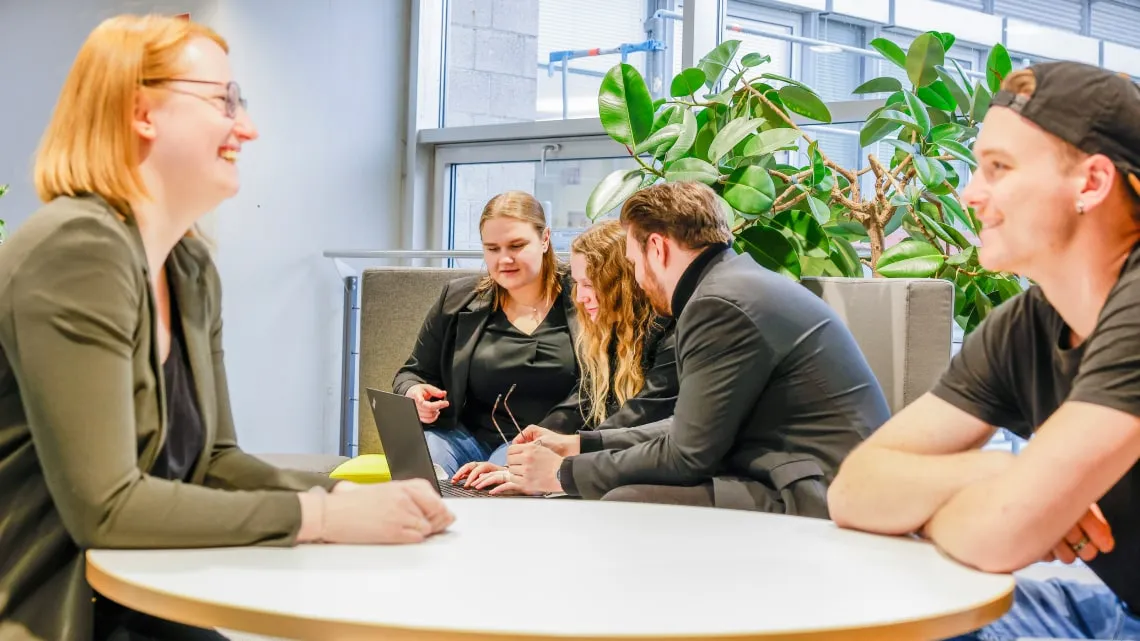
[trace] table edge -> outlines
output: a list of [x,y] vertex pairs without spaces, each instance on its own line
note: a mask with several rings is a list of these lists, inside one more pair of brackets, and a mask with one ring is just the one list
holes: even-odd
[[303,641],[362,641],[374,639],[379,631],[392,641],[497,641],[525,639],[556,639],[560,641],[597,641],[604,638],[637,641],[660,639],[668,641],[712,640],[723,641],[820,641],[841,639],[845,641],[908,641],[918,638],[947,638],[977,629],[999,618],[1008,611],[1013,602],[1014,580],[1010,574],[1008,589],[997,597],[968,608],[925,619],[896,621],[853,628],[824,628],[790,631],[723,633],[692,636],[678,635],[625,635],[583,636],[526,632],[483,632],[430,628],[414,628],[301,616],[196,599],[150,588],[113,575],[91,559],[92,549],[85,552],[86,577],[89,585],[102,596],[143,613],[188,625],[210,628],[218,628]]

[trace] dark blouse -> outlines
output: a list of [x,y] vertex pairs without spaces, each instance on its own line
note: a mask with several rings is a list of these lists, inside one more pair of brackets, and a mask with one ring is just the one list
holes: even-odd
[[530,336],[513,326],[501,309],[491,314],[475,348],[470,369],[467,396],[460,421],[479,441],[492,448],[503,444],[504,440],[495,426],[495,420],[507,439],[512,439],[518,432],[501,399],[492,421],[491,411],[498,395],[506,396],[511,386],[515,386],[507,404],[520,428],[539,423],[555,407],[568,396],[577,383],[578,370],[565,310],[561,297],[567,295],[563,292],[555,301],[547,315]]
[[171,295],[171,339],[170,354],[163,365],[167,400],[168,429],[162,451],[150,473],[154,476],[172,480],[188,481],[192,474],[194,466],[204,446],[203,425],[197,404],[193,377],[185,350],[181,320],[175,297]]

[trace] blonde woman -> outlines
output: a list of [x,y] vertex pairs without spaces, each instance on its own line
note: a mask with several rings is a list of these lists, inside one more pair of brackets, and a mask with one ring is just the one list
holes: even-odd
[[[556,423],[561,431],[587,429],[609,429],[647,424],[672,415],[677,395],[677,378],[672,319],[657,316],[634,277],[632,265],[625,257],[625,234],[618,221],[605,221],[592,226],[572,242],[570,262],[577,308],[580,316],[585,318],[576,346],[582,374],[580,383],[573,394],[539,426],[551,429]],[[465,465],[453,477],[453,482],[481,488],[507,480],[499,463],[492,461]]]
[[532,195],[514,190],[495,196],[484,207],[479,224],[487,275],[459,278],[446,285],[434,307],[427,314],[413,352],[394,378],[393,391],[414,399],[433,461],[450,476],[467,462],[490,460],[504,462],[507,443],[520,432],[514,424],[542,423],[552,430],[569,433],[577,427],[563,426],[560,416],[548,417],[577,385],[578,367],[573,346],[579,330],[567,270],[557,262],[542,206]]
[[93,594],[85,579],[85,548],[176,548],[257,545],[287,546],[299,542],[390,543],[419,541],[448,526],[453,517],[427,482],[360,486],[332,482],[325,476],[277,469],[242,451],[236,443],[223,365],[220,279],[206,246],[190,232],[197,221],[239,190],[237,163],[242,147],[258,138],[229,65],[227,41],[205,26],[173,18],[120,16],[100,24],[83,44],[65,83],[35,160],[35,184],[45,205],[13,234],[0,253],[0,506],[0,640],[83,641],[113,639],[222,640],[216,632],[172,623],[131,611]]

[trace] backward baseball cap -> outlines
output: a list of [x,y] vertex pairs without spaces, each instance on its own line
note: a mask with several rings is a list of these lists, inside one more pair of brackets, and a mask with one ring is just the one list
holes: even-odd
[[1100,154],[1108,157],[1126,177],[1133,190],[1140,196],[1140,88],[1126,75],[1084,63],[1063,61],[1040,63],[1028,67],[1035,77],[1036,87],[1030,97],[1002,89],[994,96],[991,106],[1008,107],[1048,132],[1088,154]]

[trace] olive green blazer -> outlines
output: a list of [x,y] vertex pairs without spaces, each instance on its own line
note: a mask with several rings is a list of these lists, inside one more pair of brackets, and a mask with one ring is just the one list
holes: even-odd
[[329,489],[334,481],[315,474],[280,470],[242,451],[236,442],[223,362],[220,279],[205,245],[195,237],[181,240],[167,261],[167,275],[180,312],[205,435],[205,446],[188,484],[148,476],[164,442],[167,426],[165,387],[155,334],[156,304],[139,229],[96,196],[56,199],[36,212],[0,249],[0,503],[0,640],[89,641],[92,631],[92,592],[85,579],[85,548],[173,548],[294,544],[301,513],[295,493],[318,485]]

